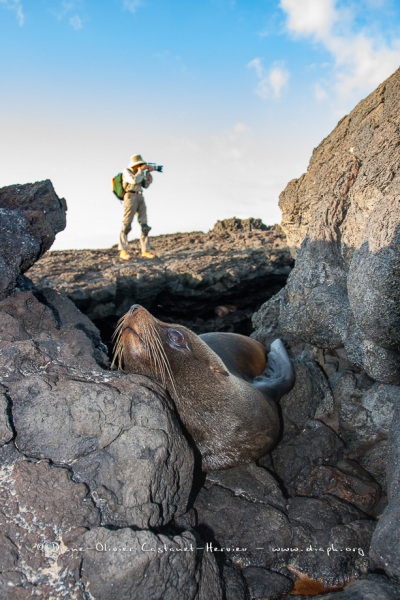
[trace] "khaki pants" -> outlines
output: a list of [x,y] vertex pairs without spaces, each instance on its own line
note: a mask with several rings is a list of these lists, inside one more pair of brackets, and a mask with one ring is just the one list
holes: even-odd
[[[131,230],[132,221],[137,213],[138,217],[138,221],[140,225],[147,224],[147,215],[146,206],[143,195],[139,192],[131,192],[125,194],[123,204],[124,208],[123,223],[122,229],[120,235],[118,249],[128,251],[129,248],[127,236]],[[140,242],[141,252],[150,251],[150,243],[148,235],[145,236],[141,231]]]

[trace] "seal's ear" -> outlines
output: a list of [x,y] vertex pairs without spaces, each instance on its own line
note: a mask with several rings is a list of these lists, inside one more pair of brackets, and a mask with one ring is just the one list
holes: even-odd
[[210,369],[212,372],[220,375],[229,376],[230,374],[227,370],[222,367],[218,367],[210,366]]

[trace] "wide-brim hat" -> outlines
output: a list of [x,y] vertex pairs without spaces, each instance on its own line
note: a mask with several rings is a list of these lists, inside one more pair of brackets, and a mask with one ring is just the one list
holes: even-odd
[[146,160],[145,162],[140,154],[135,154],[137,155],[133,155],[130,160],[131,161],[130,166],[131,167],[133,167],[141,165],[146,164]]

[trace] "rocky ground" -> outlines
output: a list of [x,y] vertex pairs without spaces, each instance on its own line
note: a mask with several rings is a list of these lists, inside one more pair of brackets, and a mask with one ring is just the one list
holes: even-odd
[[[264,303],[253,317],[254,336],[268,345],[277,335],[285,341],[296,371],[296,385],[281,401],[282,437],[273,451],[255,463],[205,475],[198,470],[193,447],[166,392],[149,378],[113,370],[99,332],[87,314],[101,305],[98,321],[125,311],[124,298],[149,300],[149,308],[175,306],[182,297],[190,302],[202,295],[207,306],[227,306],[229,300],[245,301],[240,277],[248,291],[253,281],[253,263],[264,264],[262,272],[286,277],[291,265],[286,249],[261,242],[270,234],[283,241],[280,229],[233,231],[186,235],[179,260],[175,258],[176,238],[168,236],[159,260],[149,264],[136,257],[130,264],[120,264],[115,250],[105,251],[105,267],[96,267],[97,252],[86,251],[86,267],[79,274],[79,253],[45,253],[64,224],[65,202],[57,197],[49,181],[0,189],[0,552],[0,598],[23,600],[29,598],[170,600],[237,600],[315,597],[331,600],[400,599],[400,474],[399,470],[400,440],[400,250],[400,71],[396,72],[339,124],[314,152],[307,174],[290,183],[282,195],[283,227],[297,260],[283,288]],[[61,271],[66,271],[67,295],[48,286],[62,286]],[[32,266],[40,259],[50,269],[46,272]],[[219,234],[227,249],[224,255],[215,235]],[[267,276],[262,294],[270,294]],[[167,289],[174,301],[163,299]]]
[[284,233],[278,225],[267,227],[256,219],[219,221],[211,232],[176,233],[152,238],[152,244],[156,257],[153,261],[139,256],[137,240],[131,242],[131,261],[122,261],[116,248],[100,250],[50,251],[27,272],[28,277],[40,288],[50,287],[66,294],[100,329],[104,341],[108,344],[119,318],[135,303],[141,304],[163,321],[182,323],[198,333],[209,331],[233,331],[248,334],[252,332],[251,317],[260,306],[283,287],[293,264]]

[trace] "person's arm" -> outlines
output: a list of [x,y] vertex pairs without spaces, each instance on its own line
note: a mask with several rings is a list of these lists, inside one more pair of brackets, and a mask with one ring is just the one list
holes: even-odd
[[128,168],[123,170],[123,179],[126,184],[135,185],[142,183],[143,180],[145,176],[144,175],[143,171],[139,168],[137,172],[135,173],[129,169]]
[[147,172],[145,177],[141,183],[142,187],[146,189],[147,189],[152,182],[153,180],[152,175],[149,173],[151,172]]

